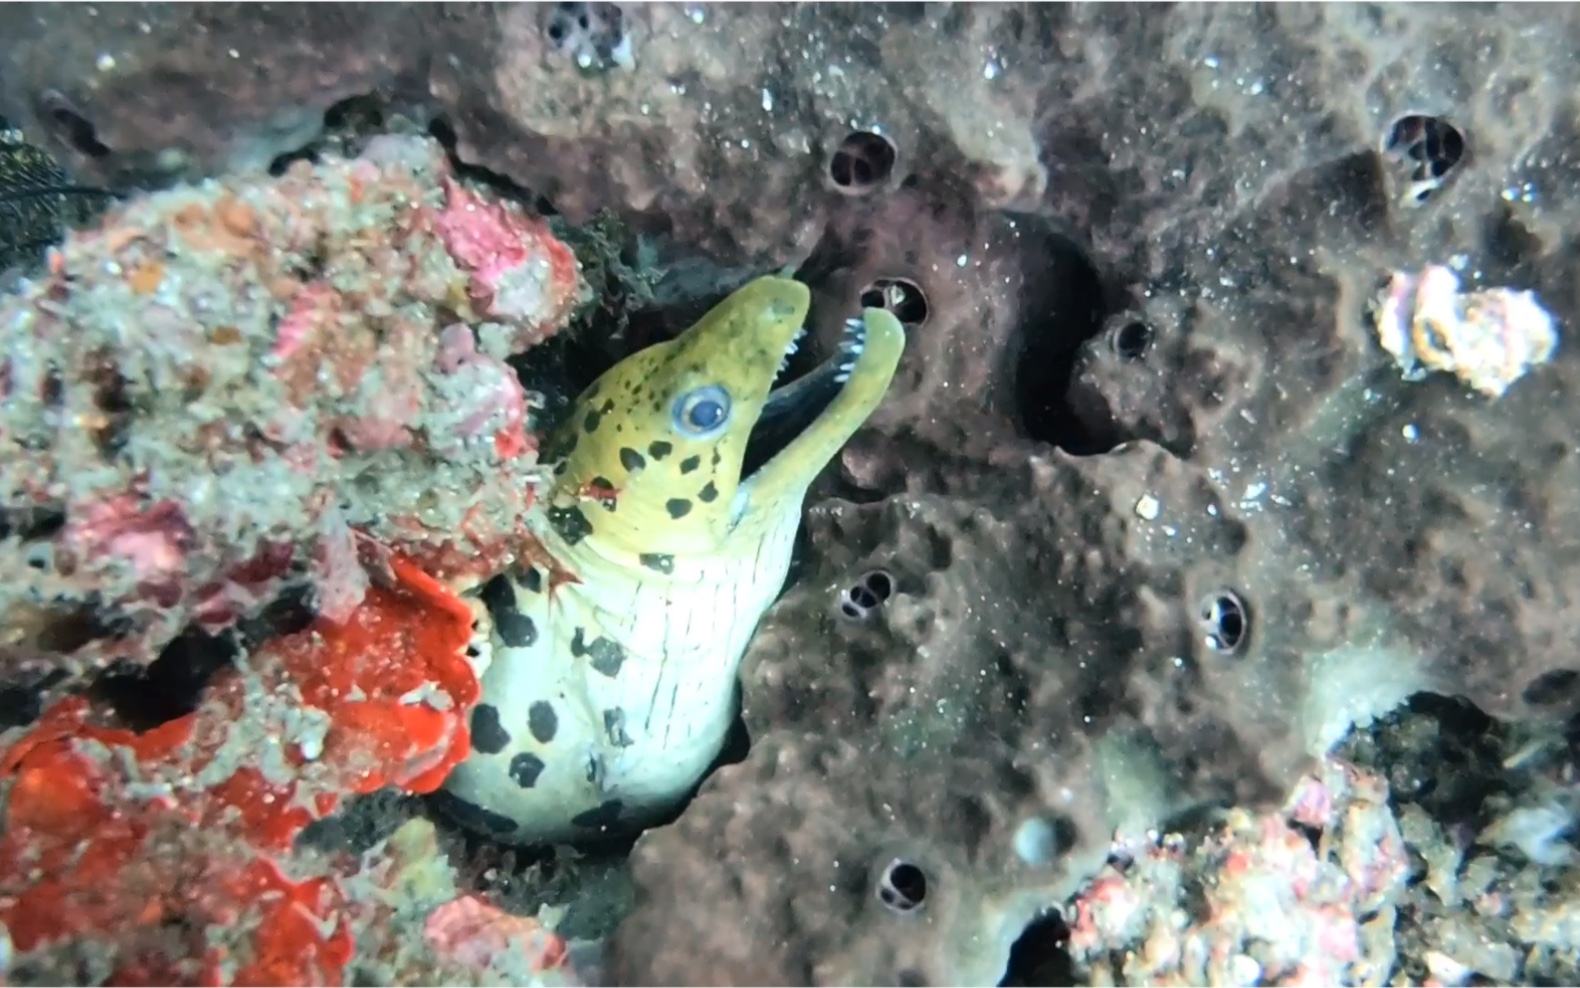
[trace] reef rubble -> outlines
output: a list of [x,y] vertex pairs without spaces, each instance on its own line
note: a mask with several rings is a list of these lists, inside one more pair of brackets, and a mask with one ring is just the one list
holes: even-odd
[[317,611],[341,619],[353,612],[365,589],[358,540],[434,559],[449,544],[464,540],[467,565],[491,566],[509,554],[534,467],[528,396],[506,360],[559,331],[584,297],[577,260],[540,219],[469,189],[455,178],[436,141],[390,135],[373,140],[361,157],[294,166],[277,179],[233,178],[130,200],[50,253],[46,268],[0,302],[1,384],[7,407],[0,431],[12,452],[0,464],[0,570],[1,670],[10,677],[122,660],[143,663],[190,625],[217,632],[251,616],[292,583],[310,588]]

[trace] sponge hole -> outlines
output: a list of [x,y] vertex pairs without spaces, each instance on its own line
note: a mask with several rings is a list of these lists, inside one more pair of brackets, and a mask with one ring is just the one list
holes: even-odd
[[1127,362],[1143,361],[1151,352],[1157,334],[1151,324],[1135,312],[1124,312],[1111,317],[1106,324],[1106,336],[1112,351],[1120,359]]
[[902,277],[876,279],[861,292],[859,300],[862,308],[878,308],[888,310],[908,330],[915,330],[925,324],[930,314],[930,308],[926,295],[916,282]]
[[828,168],[829,177],[836,188],[849,195],[866,195],[882,187],[892,175],[897,159],[897,148],[887,137],[870,131],[853,131],[844,138],[831,157]]
[[1250,616],[1245,604],[1233,590],[1221,589],[1206,596],[1198,605],[1197,622],[1205,646],[1211,651],[1226,654],[1236,654],[1243,650],[1250,634]]
[[1465,137],[1459,129],[1443,118],[1419,113],[1409,113],[1396,118],[1385,131],[1381,144],[1381,150],[1384,156],[1397,163],[1407,172],[1409,180],[1403,199],[1408,203],[1418,205],[1425,203],[1452,178],[1463,162],[1467,148]]
[[572,59],[581,70],[592,73],[632,64],[632,50],[627,36],[624,13],[618,4],[606,2],[559,2],[547,6],[543,28],[544,34],[553,47]]
[[863,574],[851,585],[841,591],[839,606],[841,614],[849,620],[864,621],[872,617],[892,595],[894,588],[893,576],[884,570],[874,570]]
[[925,904],[929,891],[929,883],[924,871],[914,863],[896,858],[888,864],[881,875],[877,889],[877,898],[887,907],[898,914],[910,914],[922,908]]

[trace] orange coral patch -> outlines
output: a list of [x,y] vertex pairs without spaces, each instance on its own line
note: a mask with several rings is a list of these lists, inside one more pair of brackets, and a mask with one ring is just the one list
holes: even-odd
[[[336,983],[353,951],[344,895],[333,874],[291,882],[275,863],[306,824],[332,811],[342,795],[393,784],[418,793],[433,790],[468,749],[467,717],[480,689],[463,651],[471,632],[471,611],[409,560],[391,558],[395,587],[374,589],[348,622],[337,625],[321,619],[305,632],[272,642],[251,658],[251,674],[223,673],[198,711],[141,734],[95,725],[86,699],[74,696],[54,705],[28,733],[0,754],[0,780],[9,780],[0,845],[0,919],[18,950],[79,936],[105,937],[127,946],[117,955],[111,983],[278,985]],[[312,722],[311,707],[327,715],[321,750],[313,751],[312,729],[296,735],[273,726]],[[162,933],[165,953],[138,947],[137,932]],[[170,954],[172,936],[184,946]]]

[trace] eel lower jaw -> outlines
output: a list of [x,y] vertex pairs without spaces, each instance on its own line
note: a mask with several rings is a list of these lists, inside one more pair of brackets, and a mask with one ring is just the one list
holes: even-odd
[[903,355],[906,331],[889,311],[868,306],[859,318],[846,321],[845,336],[835,355],[816,371],[770,395],[746,443],[749,451],[755,438],[757,451],[750,460],[743,457],[743,476],[730,507],[729,529],[764,530],[764,525],[777,525],[798,517],[807,491],[813,481],[883,400]]
[[[834,353],[811,371],[771,391],[760,415],[749,435],[742,467],[741,491],[747,490],[753,477],[772,461],[789,452],[798,440],[818,423],[849,381],[866,343],[866,326],[859,317],[847,321],[839,344]],[[804,329],[788,347],[780,367],[782,377],[803,333]]]

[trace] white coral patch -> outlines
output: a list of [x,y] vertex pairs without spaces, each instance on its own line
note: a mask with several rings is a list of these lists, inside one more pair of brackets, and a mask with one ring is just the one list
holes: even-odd
[[1381,347],[1393,357],[1407,380],[1416,380],[1431,371],[1450,371],[1481,394],[1496,398],[1533,367],[1549,361],[1558,346],[1557,323],[1532,292],[1501,288],[1462,293],[1458,276],[1446,266],[1433,265],[1416,274],[1396,272],[1374,310],[1374,325]]

